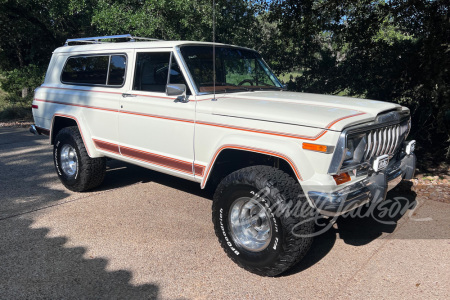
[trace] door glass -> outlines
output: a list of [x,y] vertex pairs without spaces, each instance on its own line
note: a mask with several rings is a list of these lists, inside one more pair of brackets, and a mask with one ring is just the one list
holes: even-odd
[[135,74],[134,82],[133,86],[133,90],[147,91],[158,92],[165,92],[165,88],[167,83],[168,68],[169,64],[170,54],[169,52],[159,53],[151,52],[153,53],[138,53],[137,56]]

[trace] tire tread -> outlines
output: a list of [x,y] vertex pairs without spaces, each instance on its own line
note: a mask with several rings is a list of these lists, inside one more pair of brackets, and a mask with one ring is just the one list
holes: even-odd
[[[229,175],[220,183],[214,196],[213,211],[213,221],[216,225],[217,220],[215,218],[218,214],[219,206],[214,204],[218,202],[218,199],[226,187],[235,184],[245,184],[254,185],[256,182],[257,188],[269,187],[272,198],[282,197],[287,201],[292,200],[295,206],[299,200],[298,195],[302,193],[300,185],[290,176],[281,170],[269,166],[259,165],[244,168],[234,172]],[[226,243],[221,237],[220,226],[215,226],[215,232],[219,240],[222,247],[230,258],[241,267],[253,273],[264,276],[274,276],[278,275],[292,267],[302,259],[309,249],[312,243],[312,237],[296,237],[293,233],[294,226],[299,222],[299,218],[292,217],[287,217],[283,214],[279,219],[286,234],[283,247],[284,250],[275,263],[268,267],[255,267],[242,264],[230,251]],[[313,222],[307,222],[302,228],[302,233],[311,233],[314,229]]]

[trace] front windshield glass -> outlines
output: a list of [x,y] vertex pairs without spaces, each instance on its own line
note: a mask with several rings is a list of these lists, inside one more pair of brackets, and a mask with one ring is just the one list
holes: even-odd
[[[215,77],[215,89],[216,93],[256,90],[274,89],[278,90],[282,89],[282,85],[264,62],[261,57],[257,52],[238,48],[229,47],[215,46],[215,53],[216,56],[215,65],[216,72]],[[213,62],[213,50],[212,46],[182,46],[181,52],[188,67],[199,92],[204,93],[213,93],[214,89]]]

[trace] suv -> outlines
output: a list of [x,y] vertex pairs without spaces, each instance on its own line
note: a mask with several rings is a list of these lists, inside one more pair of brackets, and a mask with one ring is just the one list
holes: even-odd
[[[199,183],[201,188],[214,188],[212,218],[220,244],[231,259],[246,270],[264,276],[272,276],[282,273],[301,259],[309,249],[315,229],[314,224],[316,216],[337,216],[366,204],[384,200],[388,191],[404,178],[413,178],[415,168],[414,141],[405,142],[411,125],[409,109],[392,103],[344,97],[288,92],[256,51],[230,45],[185,41],[161,41],[120,35],[67,40],[65,46],[56,49],[52,56],[43,85],[36,89],[32,107],[35,124],[30,129],[34,134],[46,134],[54,148],[53,157],[57,173],[64,186],[73,191],[82,192],[99,186],[104,178],[107,158],[116,159]],[[105,42],[117,39],[122,42]]]

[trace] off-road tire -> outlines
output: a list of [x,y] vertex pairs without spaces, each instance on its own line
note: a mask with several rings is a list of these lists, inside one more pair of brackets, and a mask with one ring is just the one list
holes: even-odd
[[[213,200],[212,217],[216,234],[222,247],[230,258],[241,267],[253,273],[263,276],[276,276],[286,271],[302,259],[309,249],[312,243],[312,234],[314,230],[314,220],[309,216],[302,216],[300,212],[302,207],[308,205],[298,182],[281,170],[267,166],[252,166],[235,171],[223,179],[217,188]],[[268,210],[272,224],[272,233],[268,246],[258,252],[250,251],[242,246],[233,236],[229,219],[230,209],[234,201],[240,197],[249,197],[264,205]],[[294,213],[294,207],[300,208]],[[259,191],[266,191],[265,194]]]
[[[80,192],[86,191],[94,188],[100,185],[104,179],[106,171],[106,160],[104,157],[98,158],[90,158],[88,154],[77,126],[62,128],[58,133],[54,141],[54,148],[53,152],[54,164],[59,178],[65,187],[71,191]],[[69,177],[61,168],[61,149],[66,144],[70,145],[76,152],[78,162],[75,174]]]

